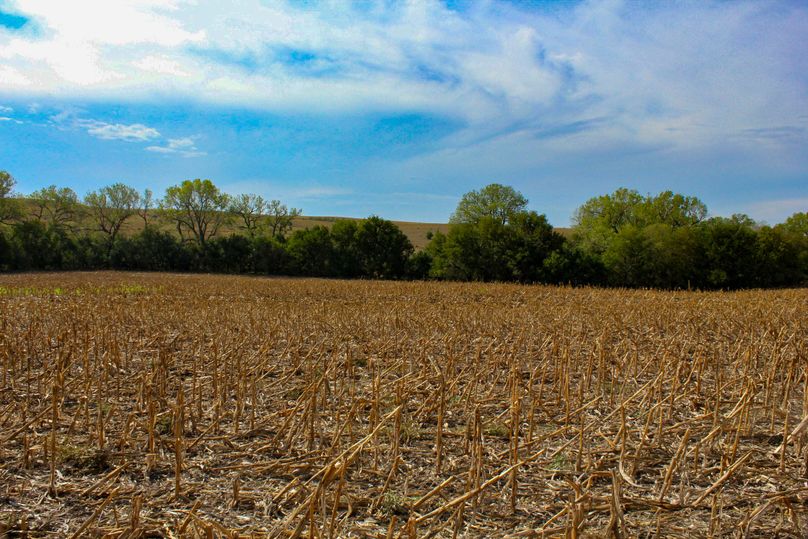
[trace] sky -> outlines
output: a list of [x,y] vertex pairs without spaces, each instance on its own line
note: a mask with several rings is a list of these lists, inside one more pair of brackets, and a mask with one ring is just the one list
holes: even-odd
[[446,222],[463,194],[494,182],[513,186],[556,226],[569,226],[574,210],[588,199],[626,186],[651,195],[667,189],[701,198],[714,216],[742,213],[773,225],[808,205],[808,1],[763,0],[625,1],[408,0],[349,1],[323,0],[0,0],[0,167],[16,177],[18,193],[26,194],[50,184],[71,187],[80,195],[118,181],[162,195],[167,187],[186,179],[209,178],[229,194],[254,193],[303,209],[304,215],[363,217],[374,214],[393,220]]

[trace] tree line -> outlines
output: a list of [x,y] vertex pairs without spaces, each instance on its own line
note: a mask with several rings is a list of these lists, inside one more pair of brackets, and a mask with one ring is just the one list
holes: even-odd
[[573,218],[573,227],[568,236],[561,236],[548,224],[545,217],[527,209],[527,202],[521,194],[506,186],[493,184],[464,196],[452,218],[454,224],[448,233],[435,235],[427,249],[431,257],[430,275],[435,278],[585,284],[628,287],[723,289],[798,286],[808,282],[808,213],[796,213],[775,227],[757,224],[746,215],[738,214],[728,217],[708,217],[707,207],[697,198],[667,191],[654,195],[643,195],[634,190],[622,188],[610,194],[592,198],[577,209]]
[[[106,269],[161,271],[194,271],[351,278],[465,280],[636,287],[722,289],[793,286],[808,282],[808,213],[797,213],[776,227],[761,225],[744,215],[710,217],[701,200],[669,191],[647,196],[626,188],[590,199],[575,211],[573,229],[566,235],[554,230],[544,215],[528,209],[528,199],[510,187],[494,183],[464,195],[450,220],[448,233],[432,233],[425,249],[416,251],[407,236],[392,222],[373,215],[364,220],[338,219],[330,227],[318,226],[292,231],[292,222],[302,211],[250,193],[232,197],[220,191],[210,180],[188,180],[168,188],[161,200],[119,182],[89,193],[81,200],[70,188],[46,187],[23,198],[14,193],[14,178],[0,170],[0,271]],[[142,221],[136,232],[123,233],[129,220]]]

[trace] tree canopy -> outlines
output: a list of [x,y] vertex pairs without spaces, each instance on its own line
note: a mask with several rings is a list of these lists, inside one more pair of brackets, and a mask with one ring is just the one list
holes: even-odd
[[787,218],[785,222],[780,226],[784,230],[802,237],[808,240],[808,212],[798,212]]
[[431,258],[430,275],[437,278],[465,280],[538,282],[549,278],[544,265],[547,258],[562,247],[563,237],[556,233],[545,217],[527,209],[527,199],[520,193],[512,188],[498,184],[491,184],[478,191],[471,191],[463,196],[452,219],[452,225],[447,235],[436,233],[425,253]]
[[77,216],[79,209],[79,200],[77,195],[72,189],[65,187],[59,188],[55,184],[36,191],[29,196],[33,201],[35,206],[34,215],[39,221],[46,222],[57,227],[62,227],[70,224]]
[[469,192],[464,194],[450,220],[451,224],[470,223],[475,223],[486,217],[493,219],[503,224],[507,223],[514,215],[525,210],[528,202],[523,195],[511,187],[496,183],[492,183],[479,190]]
[[184,180],[180,185],[171,186],[166,191],[162,206],[175,222],[179,233],[183,236],[189,235],[200,247],[204,247],[207,241],[216,235],[219,229],[230,218],[227,212],[231,198],[227,194],[223,193],[208,179]]
[[151,215],[151,211],[154,205],[153,194],[152,190],[147,188],[144,191],[140,198],[140,207],[136,209],[139,216],[140,216],[144,224],[144,228],[148,228]]
[[[447,233],[434,233],[424,249],[417,252],[407,236],[396,224],[374,215],[362,220],[338,219],[329,225],[292,230],[293,220],[301,211],[250,193],[231,198],[209,180],[188,180],[168,188],[156,211],[150,212],[153,197],[147,188],[143,196],[126,184],[116,183],[88,193],[82,206],[73,190],[52,185],[31,193],[26,201],[14,194],[14,177],[0,170],[0,271],[97,269],[108,268],[165,271],[195,271],[386,279],[433,279],[559,283],[640,287],[730,289],[808,284],[808,214],[802,211],[773,227],[756,223],[746,215],[707,218],[707,208],[698,198],[667,191],[654,196],[623,188],[588,200],[576,212],[572,235],[558,234],[543,215],[528,209],[525,197],[511,187],[493,184],[462,196]],[[144,226],[124,227],[125,221],[139,213]],[[168,223],[176,225],[176,234],[165,230]],[[236,217],[236,227],[222,228]],[[95,226],[88,226],[88,216],[95,218]]]
[[10,173],[4,170],[0,170],[0,199],[8,198],[11,194],[16,181]]
[[573,216],[574,232],[577,241],[588,250],[601,255],[607,250],[614,239],[624,227],[630,226],[641,228],[658,224],[670,226],[674,228],[696,225],[704,220],[707,214],[707,208],[698,198],[665,191],[655,196],[644,196],[634,189],[619,188],[612,193],[591,198],[576,210]]
[[13,197],[13,191],[16,181],[10,173],[4,170],[0,170],[0,223],[7,223],[20,217],[22,212],[20,202]]
[[239,227],[247,232],[248,236],[254,237],[261,226],[261,219],[267,211],[268,206],[265,200],[260,195],[250,194],[241,194],[231,199],[230,211],[239,218],[240,222]]
[[413,254],[413,247],[409,239],[394,223],[376,216],[372,216],[361,221],[357,228],[355,237],[356,247],[364,274],[374,278],[399,278],[405,276],[408,258]]
[[94,216],[100,230],[108,235],[111,245],[115,240],[121,227],[126,220],[137,212],[141,199],[139,193],[133,188],[122,183],[115,183],[111,185],[89,193],[85,197],[84,201]]
[[289,208],[278,200],[271,200],[268,205],[267,210],[267,216],[268,226],[272,237],[284,237],[292,228],[293,220],[302,214],[302,210],[295,208]]

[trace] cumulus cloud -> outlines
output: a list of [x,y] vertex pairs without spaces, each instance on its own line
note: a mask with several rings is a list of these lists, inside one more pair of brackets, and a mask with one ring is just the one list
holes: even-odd
[[198,150],[193,136],[184,138],[168,139],[167,143],[162,146],[149,146],[145,148],[148,151],[157,153],[178,155],[184,157],[197,157],[206,155],[206,153]]

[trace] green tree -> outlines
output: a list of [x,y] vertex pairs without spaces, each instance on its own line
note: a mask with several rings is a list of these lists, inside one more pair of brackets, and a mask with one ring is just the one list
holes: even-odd
[[19,251],[17,243],[8,235],[6,231],[0,229],[0,272],[13,270],[17,268],[19,255]]
[[540,215],[533,211],[526,211],[514,215],[504,234],[507,243],[503,262],[509,270],[508,278],[523,282],[546,282],[549,276],[545,272],[544,263],[546,258],[554,252],[560,251],[564,242],[564,237],[554,231],[544,215]]
[[552,251],[544,260],[543,267],[546,282],[558,284],[591,285],[601,285],[606,283],[605,270],[601,258],[583,250],[580,246],[576,245],[569,241],[564,241],[561,250]]
[[333,246],[329,230],[323,226],[319,225],[311,228],[299,230],[292,234],[287,243],[287,250],[291,259],[295,272],[302,275],[322,277],[333,275]]
[[[430,273],[431,277],[440,279],[466,281],[483,281],[493,279],[491,272],[495,269],[489,251],[483,248],[480,227],[466,223],[451,226],[447,234],[439,233],[434,234],[426,250],[432,256],[433,264]],[[492,223],[491,217],[484,220]]]
[[194,240],[200,248],[204,248],[208,240],[215,236],[222,225],[229,221],[228,209],[230,198],[227,194],[223,193],[208,179],[184,180],[180,185],[169,187],[162,202],[162,207],[175,223],[179,233],[183,238],[187,236]]
[[638,225],[638,211],[645,202],[645,198],[635,190],[623,188],[619,188],[611,194],[591,198],[576,210],[573,220],[575,227],[585,229],[602,227],[614,233],[618,232],[620,228],[626,225]]
[[153,207],[154,203],[153,196],[153,192],[148,188],[144,190],[144,191],[140,198],[141,202],[140,206],[137,210],[138,215],[140,216],[143,221],[144,225],[144,229],[149,227],[149,220],[151,216],[151,211]]
[[767,287],[793,286],[800,284],[804,278],[803,267],[804,254],[801,258],[799,244],[790,233],[782,228],[765,226],[756,231],[756,248],[757,280],[756,286]]
[[695,225],[703,221],[707,215],[706,205],[696,197],[687,196],[669,191],[665,191],[655,196],[646,197],[644,201],[636,211],[638,224],[644,226],[655,224],[665,224],[675,228]]
[[430,277],[457,280],[508,281],[515,280],[526,282],[544,281],[548,276],[544,266],[545,259],[553,252],[561,249],[565,239],[555,232],[544,215],[526,209],[527,200],[512,188],[493,183],[481,190],[468,193],[462,198],[452,219],[452,226],[447,234],[434,234],[426,250],[432,264]]
[[335,275],[346,278],[351,278],[359,276],[363,272],[362,262],[358,250],[357,242],[358,222],[352,219],[337,219],[333,224],[330,230],[331,237],[334,248],[334,267]]
[[474,224],[465,223],[452,226],[447,234],[435,234],[425,250],[432,258],[431,277],[456,280],[545,282],[550,277],[545,269],[545,260],[553,253],[561,249],[564,243],[563,237],[554,232],[544,216],[532,211],[515,214],[507,225],[492,217],[484,217]]
[[55,227],[60,228],[67,227],[74,223],[77,218],[80,209],[78,195],[71,189],[66,187],[60,188],[52,185],[33,192],[30,196],[34,204],[34,217],[41,222],[50,224]]
[[383,279],[399,278],[405,276],[407,271],[407,262],[414,249],[406,235],[392,222],[376,216],[372,216],[361,221],[356,230],[356,247],[362,266],[363,273],[369,277]]
[[289,208],[278,200],[271,200],[268,205],[267,214],[267,220],[270,233],[272,237],[280,238],[285,237],[292,228],[294,219],[302,214],[302,210],[297,208]]
[[16,181],[10,173],[4,170],[0,170],[0,199],[4,199],[11,196]]
[[696,270],[701,264],[697,229],[690,227],[675,227],[668,224],[657,224],[648,225],[642,230],[646,241],[646,246],[650,251],[647,256],[646,273],[642,285],[660,288],[673,289],[678,288],[682,289],[699,285],[699,278]]
[[621,188],[609,194],[591,198],[576,210],[574,217],[573,238],[575,245],[590,257],[598,257],[607,271],[609,282],[615,285],[626,286],[686,287],[692,279],[698,279],[692,264],[696,264],[699,241],[693,230],[706,218],[707,208],[698,198],[665,191],[655,196],[644,196],[632,189]]
[[708,287],[734,289],[748,287],[755,285],[756,269],[756,247],[757,239],[753,221],[746,215],[737,214],[729,218],[713,218],[706,221],[700,228],[701,232],[700,245],[704,258],[704,270],[703,281]]
[[100,231],[108,236],[110,252],[124,222],[137,213],[141,199],[138,192],[133,188],[122,183],[115,183],[111,185],[89,193],[85,197],[84,202],[89,208],[95,219]]
[[261,220],[269,207],[265,200],[259,195],[251,194],[242,194],[235,197],[231,200],[230,212],[239,218],[240,222],[239,227],[247,232],[247,234],[250,238],[254,238],[257,234],[261,226]]
[[653,254],[648,241],[641,228],[629,224],[620,228],[602,256],[603,261],[608,273],[610,283],[617,286],[623,286],[634,287],[647,285],[650,272],[650,266]]
[[798,212],[787,218],[786,221],[776,228],[780,228],[789,233],[795,234],[808,240],[808,212]]
[[528,202],[523,195],[509,186],[494,183],[486,186],[478,191],[472,191],[464,194],[449,222],[454,224],[467,223],[476,223],[485,217],[489,217],[505,225],[514,215],[525,210]]
[[110,257],[113,267],[122,269],[154,271],[187,271],[190,267],[190,254],[188,248],[184,245],[172,234],[158,230],[154,227],[146,227],[139,233],[131,237],[123,237],[115,244]]
[[249,264],[251,271],[261,274],[281,274],[290,270],[290,262],[288,253],[285,244],[275,238],[264,236],[257,236],[252,241],[252,248]]
[[249,269],[252,247],[251,238],[238,234],[232,234],[227,236],[214,238],[206,244],[205,249],[196,253],[197,257],[196,264],[198,270],[213,272],[239,274],[244,273]]
[[798,212],[789,217],[785,222],[774,227],[778,232],[783,233],[787,242],[790,243],[797,254],[797,264],[800,269],[800,274],[799,283],[808,283],[808,212]]
[[95,258],[94,254],[95,246],[89,238],[76,238],[61,227],[38,220],[27,220],[14,225],[14,240],[17,244],[17,258],[16,263],[17,269],[58,270],[73,270],[89,268]]
[[638,211],[646,200],[635,190],[620,188],[610,194],[591,198],[577,209],[573,217],[573,237],[576,243],[587,252],[600,256],[608,249],[615,236],[621,228],[627,225],[637,225],[639,220]]
[[22,217],[22,208],[19,200],[13,197],[13,191],[16,181],[10,173],[4,170],[0,170],[0,224],[7,224]]
[[433,261],[432,257],[426,250],[421,250],[413,253],[408,262],[407,276],[409,279],[422,280],[429,278],[431,268]]

